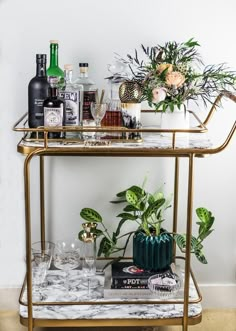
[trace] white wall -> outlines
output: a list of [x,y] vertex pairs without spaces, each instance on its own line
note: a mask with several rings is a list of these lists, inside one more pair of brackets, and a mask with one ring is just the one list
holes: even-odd
[[[141,43],[151,45],[169,40],[184,41],[193,36],[201,43],[201,52],[206,63],[216,63],[227,62],[231,68],[236,68],[235,55],[235,0],[197,1],[181,0],[177,1],[143,0],[70,0],[64,1],[50,0],[0,0],[0,68],[1,124],[0,139],[1,147],[0,180],[0,287],[8,287],[19,286],[23,278],[24,268],[24,213],[23,168],[24,157],[16,152],[16,145],[21,135],[12,132],[11,127],[21,114],[27,111],[27,84],[35,72],[35,53],[49,53],[49,39],[56,39],[60,40],[60,64],[73,63],[78,74],[78,63],[88,61],[90,65],[90,72],[100,88],[106,86],[107,64],[112,62],[115,52],[124,55],[139,47]],[[49,206],[47,213],[49,224],[48,235],[54,240],[66,234],[75,235],[80,229],[80,222],[79,212],[82,207],[89,206],[96,208],[110,221],[115,222],[117,212],[108,202],[120,190],[133,183],[140,184],[147,173],[151,190],[166,180],[168,190],[171,190],[173,161],[149,158],[145,159],[62,158],[48,160],[47,164],[50,169],[48,192],[53,193],[48,199]],[[205,252],[209,262],[208,266],[202,266],[193,259],[197,277],[201,283],[220,284],[234,284],[236,279],[236,245],[235,240],[236,226],[235,217],[236,213],[235,194],[236,181],[235,170],[236,166],[235,151],[236,144],[234,139],[230,146],[221,154],[197,160],[195,166],[195,197],[194,206],[205,206],[212,210],[216,217],[215,230],[206,244]],[[224,102],[224,109],[218,111],[214,120],[216,137],[221,142],[235,119],[236,107],[229,102]],[[38,162],[33,160],[33,194],[37,198]],[[181,183],[186,177],[186,161],[182,160]],[[180,217],[184,217],[185,196],[181,196]],[[33,211],[33,224],[38,221],[37,213]],[[203,118],[207,111],[203,109],[200,114]],[[33,237],[38,240],[35,229]],[[38,203],[35,197],[33,207]]]

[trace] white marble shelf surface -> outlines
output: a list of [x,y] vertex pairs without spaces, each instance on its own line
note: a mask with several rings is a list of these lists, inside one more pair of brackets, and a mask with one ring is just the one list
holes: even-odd
[[[104,286],[104,276],[100,275],[96,276],[97,281],[97,286],[92,287],[91,292],[91,300],[94,301],[98,300],[103,302],[104,304],[97,304],[93,305],[89,304],[88,293],[87,287],[83,281],[83,276],[79,270],[75,270],[70,273],[69,283],[70,281],[69,291],[76,296],[76,301],[88,301],[88,304],[76,305],[53,305],[33,306],[33,317],[39,319],[125,319],[146,319],[177,318],[183,316],[183,304],[160,304],[158,298],[156,304],[138,304],[138,302],[141,298],[134,299],[134,304],[105,304],[112,300],[103,298]],[[65,289],[64,285],[65,277],[65,272],[58,270],[50,270],[48,273],[46,282],[41,291],[42,295],[47,297],[43,302],[53,302],[66,301],[65,296]],[[201,303],[193,304],[189,304],[189,317],[193,317],[198,315],[202,312]],[[191,277],[190,284],[190,291],[189,295],[190,299],[194,299],[199,298]],[[24,318],[28,318],[27,307],[28,306],[20,305],[20,315]],[[178,295],[174,300],[183,300],[183,289],[181,289]],[[25,289],[23,296],[23,303],[27,302]],[[125,299],[113,298],[117,301],[126,301],[131,299]],[[153,301],[153,296],[149,299]],[[148,302],[149,298],[144,300]]]
[[[91,148],[107,147],[108,148],[124,148],[122,149],[130,148],[139,149],[137,148],[162,149],[172,149],[172,136],[171,132],[168,136],[163,136],[157,133],[143,133],[141,142],[130,141],[124,142],[112,141],[111,145],[105,146],[88,146]],[[192,133],[182,136],[181,137],[182,133],[176,133],[175,148],[192,148],[205,149],[212,148],[213,144],[207,133]],[[72,148],[80,147],[84,146],[84,142],[70,142],[70,140],[62,142],[49,142],[48,145],[50,147],[56,147],[61,148],[63,147]],[[23,141],[19,144],[26,147],[44,147],[44,141],[33,141]]]

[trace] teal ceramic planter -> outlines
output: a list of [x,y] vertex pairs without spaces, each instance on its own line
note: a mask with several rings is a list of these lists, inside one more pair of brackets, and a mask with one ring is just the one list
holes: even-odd
[[164,270],[168,268],[172,262],[173,258],[173,239],[171,235],[167,233],[163,232],[158,236],[146,236],[143,232],[139,231],[140,232],[136,232],[133,238],[133,260],[134,264],[140,268],[147,270],[154,271],[160,271]]

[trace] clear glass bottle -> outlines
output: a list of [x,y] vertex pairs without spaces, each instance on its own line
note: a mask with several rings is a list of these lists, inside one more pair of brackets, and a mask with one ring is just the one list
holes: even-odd
[[44,100],[48,97],[48,90],[49,86],[46,75],[46,66],[47,54],[36,54],[36,76],[31,79],[28,86],[28,122],[30,128],[36,128],[44,125],[44,119],[43,104]]
[[[119,87],[121,83],[118,81],[114,80],[110,80],[109,83],[110,96],[109,105],[109,110],[107,111],[102,123],[105,126],[122,126],[122,124],[121,103],[119,97]],[[116,132],[113,136],[117,136]]]
[[88,70],[89,66],[88,63],[79,63],[79,67],[80,71],[78,79],[74,82],[77,84],[82,84],[83,86],[84,91],[83,98],[83,109],[82,120],[93,120],[93,118],[91,114],[90,107],[91,103],[96,101],[96,93],[97,89],[96,89],[94,81],[91,80],[88,74]]
[[59,86],[62,87],[63,87],[64,83],[64,71],[59,67],[58,54],[58,47],[59,49],[58,41],[56,40],[50,40],[50,64],[47,70],[47,76],[53,76],[58,77],[59,81]]
[[[51,77],[48,77],[49,85],[49,97],[45,100],[43,104],[44,114],[44,126],[47,127],[60,127],[65,125],[65,101],[62,99],[58,97],[58,77],[53,76],[49,76]],[[61,132],[49,132],[48,135],[49,138],[60,138],[64,136]]]
[[[66,104],[66,112],[65,125],[68,126],[77,126],[81,124],[82,116],[82,105],[83,89],[83,85],[81,84],[77,84],[73,83],[72,79],[73,77],[73,67],[71,64],[68,64],[64,65],[64,73],[65,85],[59,92],[59,96],[65,100]],[[76,132],[67,132],[66,135],[68,137],[72,137],[77,135]]]

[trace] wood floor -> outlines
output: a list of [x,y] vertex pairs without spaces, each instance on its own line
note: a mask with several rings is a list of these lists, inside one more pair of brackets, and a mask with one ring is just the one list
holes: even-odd
[[[203,319],[201,323],[195,326],[189,327],[189,331],[236,331],[236,309],[208,309],[203,311]],[[0,331],[27,331],[27,328],[20,325],[18,316],[18,312],[14,311],[0,311]],[[104,328],[89,328],[85,329],[79,328],[45,328],[41,329],[38,328],[34,331],[76,331],[105,331]],[[125,331],[182,331],[181,327],[161,327],[157,328],[154,328],[154,330],[151,328],[127,328]],[[124,331],[124,329],[125,328],[106,328],[106,331]]]

